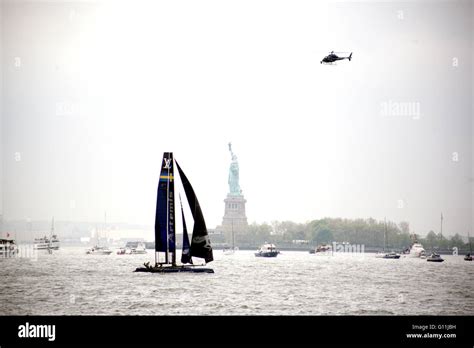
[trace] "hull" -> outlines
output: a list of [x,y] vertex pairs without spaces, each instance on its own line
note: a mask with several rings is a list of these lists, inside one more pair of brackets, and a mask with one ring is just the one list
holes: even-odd
[[85,253],[87,254],[94,255],[109,255],[113,252],[110,250],[95,250],[93,251],[89,250]]
[[236,247],[233,248],[223,249],[223,254],[226,255],[233,255],[236,251],[240,250]]
[[443,259],[432,259],[428,258],[427,261],[430,262],[442,262],[445,260]]
[[117,251],[117,255],[126,255],[143,254],[147,254],[147,251],[145,250],[124,249],[122,249]]
[[53,241],[51,244],[51,248],[49,244],[49,243],[42,242],[34,244],[34,249],[37,250],[44,250],[48,249],[59,250],[59,241]]
[[4,250],[0,249],[0,258],[6,258],[15,257],[17,253],[17,251],[16,249],[12,250]]
[[426,252],[422,245],[418,243],[415,243],[411,248],[409,253],[408,256],[408,257],[415,258],[419,258],[425,256],[426,256]]
[[386,255],[382,258],[387,259],[399,259],[400,257],[400,255]]
[[11,240],[7,240],[1,239],[0,242],[0,258],[7,258],[14,257],[17,255],[18,251],[18,246]]
[[401,256],[399,254],[393,253],[377,253],[375,257],[377,258],[390,259],[400,259]]
[[468,261],[472,261],[472,256],[467,257],[469,256],[467,256],[463,258],[465,259],[463,260]]
[[255,253],[255,256],[258,257],[275,257],[277,256],[279,252],[277,251],[272,251],[270,252],[259,252]]
[[135,272],[158,273],[181,273],[185,272],[192,273],[214,273],[213,269],[201,267],[185,266],[165,266],[161,267],[144,267],[136,268]]

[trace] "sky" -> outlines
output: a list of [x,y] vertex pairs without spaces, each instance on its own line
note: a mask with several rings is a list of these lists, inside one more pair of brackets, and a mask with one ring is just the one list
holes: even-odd
[[[466,234],[473,226],[472,116],[473,82],[473,6],[471,1],[346,2],[342,1],[208,1],[98,1],[94,2],[54,1],[3,1],[1,10],[2,90],[0,211],[6,219],[102,221],[106,211],[108,221],[153,225],[158,177],[163,151],[173,152],[195,189],[210,229],[222,222],[231,157],[227,145],[231,141],[240,166],[240,185],[247,200],[246,210],[249,222],[293,221],[304,222],[325,217],[368,218],[408,221],[415,233],[439,232],[441,212],[443,216],[443,235]],[[332,49],[344,56],[353,51],[353,58],[330,66],[319,63]]]

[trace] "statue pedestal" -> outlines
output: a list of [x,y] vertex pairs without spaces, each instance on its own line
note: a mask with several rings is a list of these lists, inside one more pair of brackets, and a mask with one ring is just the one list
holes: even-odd
[[243,195],[234,195],[228,194],[226,199],[224,200],[225,204],[225,211],[221,227],[226,236],[228,241],[232,240],[231,234],[233,229],[234,235],[236,235],[240,232],[244,232],[248,229],[248,224],[245,209],[245,205],[246,201]]

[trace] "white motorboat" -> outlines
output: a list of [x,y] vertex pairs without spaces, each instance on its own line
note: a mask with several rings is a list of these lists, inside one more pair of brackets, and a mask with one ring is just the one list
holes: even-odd
[[86,254],[105,255],[109,255],[113,252],[109,248],[97,245],[91,248],[86,251]]
[[432,253],[427,259],[428,262],[443,262],[444,260],[438,253],[434,252],[432,252]]
[[415,258],[419,258],[426,255],[426,252],[421,243],[415,242],[411,247],[408,256],[411,257]]
[[327,254],[332,252],[332,246],[330,245],[324,244],[320,244],[322,245],[318,245],[315,249],[311,249],[309,252],[310,254],[314,254],[318,255]]
[[147,253],[145,244],[141,242],[128,242],[125,247],[120,248],[117,252],[118,255],[122,255],[141,254],[145,254]]
[[256,257],[275,257],[281,252],[279,251],[278,251],[275,245],[270,243],[265,243],[259,248],[255,254]]

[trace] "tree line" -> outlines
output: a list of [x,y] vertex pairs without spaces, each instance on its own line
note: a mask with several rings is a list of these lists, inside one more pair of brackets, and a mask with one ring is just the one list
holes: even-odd
[[294,244],[293,241],[306,242],[312,246],[325,243],[340,242],[364,245],[371,248],[384,248],[384,242],[387,249],[403,250],[410,247],[415,239],[422,244],[427,250],[434,249],[451,249],[456,246],[459,250],[469,249],[469,245],[463,237],[458,233],[448,238],[432,231],[428,232],[426,236],[415,235],[410,231],[409,222],[396,223],[391,221],[378,221],[372,218],[361,219],[324,218],[319,220],[314,220],[304,223],[297,223],[290,221],[276,221],[261,224],[251,223],[246,231],[242,231],[235,236],[237,245],[246,245],[261,244],[265,242],[271,242],[277,244]]

